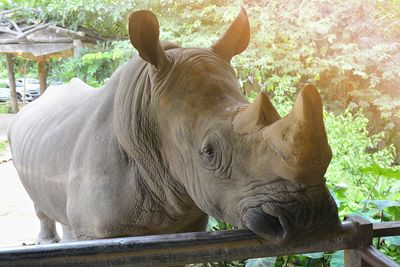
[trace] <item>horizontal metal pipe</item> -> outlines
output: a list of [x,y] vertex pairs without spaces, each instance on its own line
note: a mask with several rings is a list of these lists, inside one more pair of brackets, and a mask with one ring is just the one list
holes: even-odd
[[400,221],[393,221],[389,222],[385,222],[375,223],[373,225],[373,235],[374,237],[378,237],[393,236],[400,235]]
[[344,221],[342,232],[333,238],[324,240],[322,239],[310,241],[305,239],[295,244],[287,244],[283,247],[277,246],[247,230],[240,230],[209,232],[203,232],[146,236],[85,241],[7,248],[0,248],[0,266],[115,266],[119,265],[142,266],[167,266],[201,262],[221,261],[304,253],[320,251],[333,251],[341,249],[357,248],[360,242],[358,225]]

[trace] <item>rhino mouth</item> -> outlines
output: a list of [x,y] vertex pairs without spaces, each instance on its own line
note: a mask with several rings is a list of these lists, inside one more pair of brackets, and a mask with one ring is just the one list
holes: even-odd
[[247,209],[242,218],[245,226],[259,236],[266,239],[271,239],[277,243],[281,243],[285,239],[286,233],[281,220],[277,217],[271,214],[265,212],[259,207],[251,208]]
[[253,183],[246,187],[245,196],[239,201],[239,213],[241,216],[240,226],[244,226],[259,236],[281,246],[291,242],[302,242],[305,240],[317,240],[321,237],[327,238],[336,234],[341,231],[341,225],[336,204],[329,191],[323,184],[316,186],[303,187],[298,184],[286,181],[278,181],[262,186]]

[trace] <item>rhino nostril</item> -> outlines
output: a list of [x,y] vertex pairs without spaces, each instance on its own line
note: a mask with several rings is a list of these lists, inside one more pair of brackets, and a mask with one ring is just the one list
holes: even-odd
[[284,233],[284,230],[282,226],[278,217],[273,216],[266,213],[264,213],[264,215],[265,223],[269,226],[273,233],[275,233],[275,236],[280,238],[283,237]]
[[285,231],[278,217],[274,216],[264,212],[261,208],[250,208],[245,212],[243,216],[243,220],[247,228],[248,228],[255,233],[261,237],[275,240],[276,241],[281,241],[285,235]]

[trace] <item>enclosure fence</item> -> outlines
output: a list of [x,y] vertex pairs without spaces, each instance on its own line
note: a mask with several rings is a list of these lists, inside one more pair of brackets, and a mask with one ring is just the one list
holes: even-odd
[[351,216],[343,224],[343,230],[333,238],[293,244],[289,244],[282,248],[257,236],[249,230],[238,230],[173,234],[133,237],[107,239],[54,244],[4,248],[0,248],[0,266],[173,266],[194,263],[200,263],[276,256],[328,251],[345,250],[344,267],[377,266],[400,266],[371,245],[373,237],[379,237],[400,235],[400,222],[392,222],[372,223],[360,217]]

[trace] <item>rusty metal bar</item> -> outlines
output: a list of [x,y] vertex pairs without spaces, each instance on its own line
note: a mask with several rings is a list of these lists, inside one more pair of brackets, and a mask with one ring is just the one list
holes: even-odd
[[351,249],[349,250],[345,250],[344,257],[344,266],[347,267],[370,267],[372,266],[368,263],[362,258],[360,253],[358,249]]
[[342,232],[332,239],[314,241],[304,240],[297,244],[291,244],[279,247],[247,230],[239,230],[174,234],[151,236],[133,237],[86,241],[10,248],[0,248],[0,266],[115,266],[119,265],[142,266],[162,266],[181,265],[190,263],[220,261],[304,253],[320,251],[332,251],[342,249],[357,249],[360,243],[359,227],[354,223],[344,222]]
[[400,221],[395,221],[391,222],[387,222],[375,223],[373,225],[373,235],[374,237],[378,237],[393,236],[400,235]]
[[375,248],[371,246],[373,237],[399,235],[400,233],[400,222],[378,223],[372,224],[367,220],[359,216],[350,216],[346,219],[352,222],[358,226],[360,238],[360,241],[358,249],[353,249],[345,250],[345,256],[344,265],[347,267],[371,267],[369,266],[383,267],[400,266],[385,255]]
[[369,247],[361,249],[358,252],[363,260],[365,261],[372,266],[381,267],[398,267],[399,265],[388,257],[379,251],[379,250],[372,246],[369,246]]
[[[258,237],[250,231],[244,230],[175,234],[151,236],[120,238],[33,246],[8,248],[0,248],[0,266],[104,266],[117,265],[152,266],[185,264],[197,262],[218,261],[306,253],[320,251],[331,251],[341,249],[346,249],[347,258],[355,264],[350,266],[399,266],[377,250],[368,245],[372,235],[367,232],[372,232],[371,224],[367,221],[357,218],[351,217],[351,222],[343,222],[343,232],[334,238],[311,243],[304,241],[295,245],[290,245],[282,248]],[[377,223],[373,225],[373,236],[399,235],[399,222],[393,223]]]
[[359,248],[364,247],[366,247],[372,244],[373,236],[373,224],[368,220],[360,216],[355,215],[357,216],[348,216],[345,220],[350,221],[358,225],[359,232],[361,240],[360,239],[361,242]]

